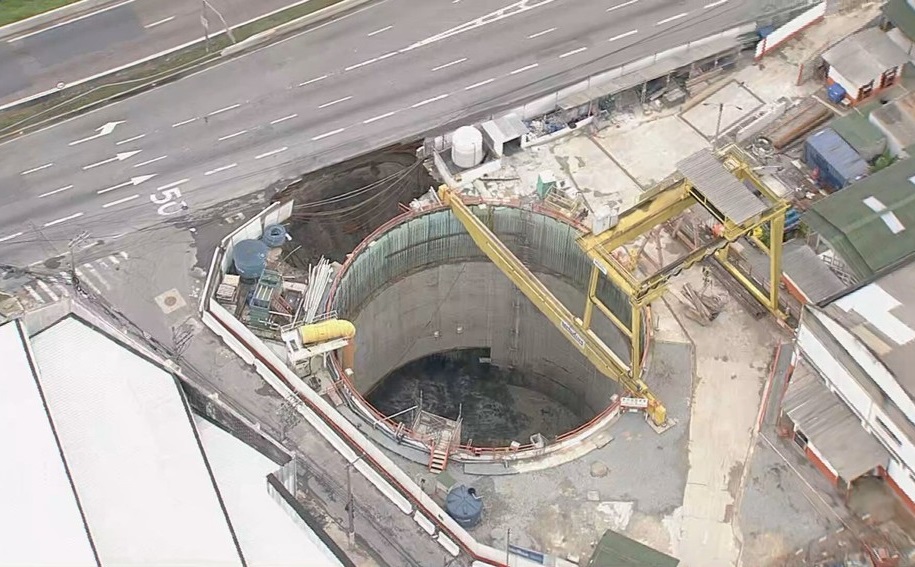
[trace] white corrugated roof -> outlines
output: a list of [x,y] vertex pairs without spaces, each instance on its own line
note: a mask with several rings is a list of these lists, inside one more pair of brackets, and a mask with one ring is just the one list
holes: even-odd
[[[102,563],[125,565],[238,565],[241,560],[193,428],[192,421],[171,375],[71,316],[32,338],[32,346],[41,374],[42,387],[95,544]],[[48,548],[58,544],[49,530]]]
[[272,461],[230,434],[202,418],[195,416],[198,432],[234,525],[247,565],[254,566],[310,565],[308,567],[338,567],[342,565],[313,532],[297,525],[267,492],[267,475],[276,471],[280,467]]
[[0,326],[0,358],[4,361],[0,378],[0,466],[0,565],[84,566],[97,564],[50,422],[46,414],[30,361],[26,336],[18,321]]

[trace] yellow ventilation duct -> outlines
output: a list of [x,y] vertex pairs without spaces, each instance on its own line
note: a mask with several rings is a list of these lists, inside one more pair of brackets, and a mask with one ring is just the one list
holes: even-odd
[[352,369],[354,364],[356,328],[352,322],[340,319],[332,319],[307,325],[298,328],[303,345],[325,342],[338,339],[347,339],[347,344],[342,350],[342,361],[344,369]]

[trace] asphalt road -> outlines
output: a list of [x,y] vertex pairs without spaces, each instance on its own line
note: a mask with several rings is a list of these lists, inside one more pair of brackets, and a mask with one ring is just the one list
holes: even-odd
[[[204,32],[201,21],[202,2],[198,0],[120,0],[84,14],[74,15],[62,21],[47,24],[0,40],[0,107],[31,96],[57,88],[58,83],[70,84],[204,38]],[[302,1],[298,0],[208,0],[211,6],[221,13],[230,27],[240,24]],[[211,33],[222,30],[223,26],[216,13],[208,9],[206,13]]]
[[505,4],[486,0],[384,0],[294,37],[177,82],[0,146],[0,185],[5,193],[0,213],[0,263],[24,265],[64,251],[68,240],[85,230],[95,238],[109,239],[262,189],[281,179],[288,179],[493,108],[503,107],[573,82],[588,75],[743,23],[751,0],[678,0],[539,0],[527,9],[492,13]]

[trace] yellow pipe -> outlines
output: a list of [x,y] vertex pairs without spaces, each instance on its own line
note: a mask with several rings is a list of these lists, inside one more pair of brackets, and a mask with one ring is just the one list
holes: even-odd
[[331,319],[322,322],[306,325],[299,328],[299,332],[303,345],[325,342],[337,339],[347,339],[347,344],[342,350],[342,361],[344,369],[353,369],[354,365],[356,328],[352,322],[340,319]]

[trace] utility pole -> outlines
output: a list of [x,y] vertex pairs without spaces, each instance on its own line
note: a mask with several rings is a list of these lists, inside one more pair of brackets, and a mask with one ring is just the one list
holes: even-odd
[[236,40],[232,31],[229,27],[225,19],[219,10],[218,10],[207,0],[202,0],[203,4],[203,12],[201,20],[204,26],[206,32],[208,35],[208,22],[206,19],[205,11],[207,7],[214,12],[221,21],[224,27],[225,32],[233,44],[235,44]]
[[509,567],[510,557],[510,547],[511,527],[507,528],[506,543],[506,559],[505,563],[507,567]]
[[71,282],[77,292],[81,292],[82,289],[77,276],[75,262],[74,248],[79,244],[85,241],[89,236],[89,231],[83,231],[68,242],[68,248],[70,263],[70,272]]
[[208,20],[206,16],[206,10],[207,4],[206,0],[202,0],[200,20],[204,30],[205,38],[206,52],[209,53],[210,47],[210,42]]

